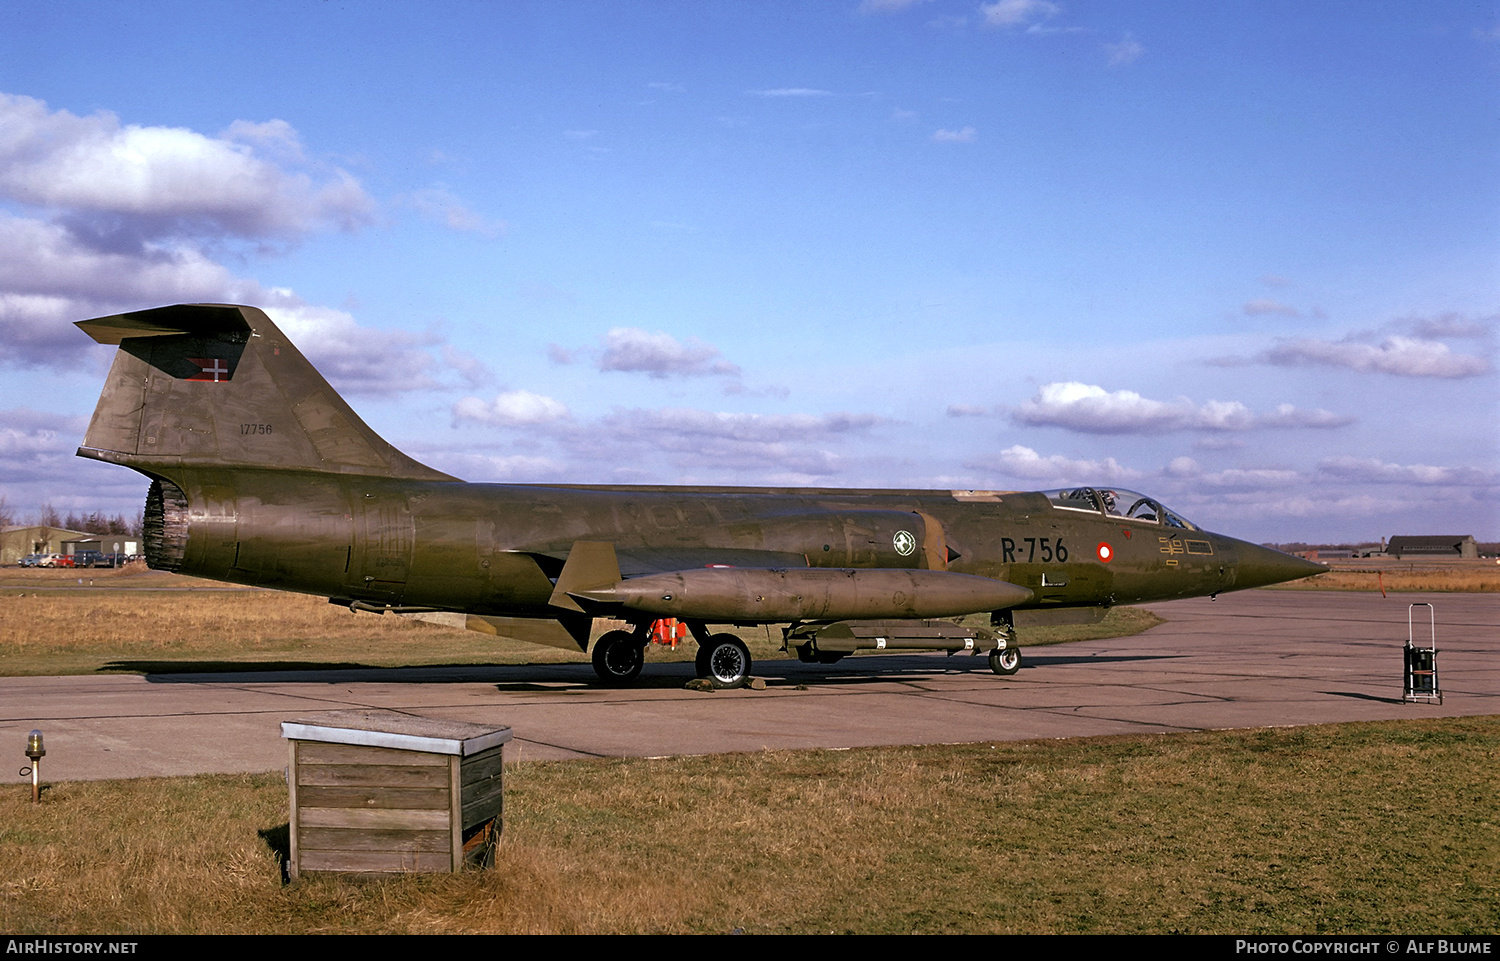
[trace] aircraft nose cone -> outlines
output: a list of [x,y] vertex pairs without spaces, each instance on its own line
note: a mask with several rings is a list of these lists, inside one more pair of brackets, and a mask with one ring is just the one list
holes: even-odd
[[1238,567],[1234,585],[1236,589],[1264,586],[1303,578],[1327,572],[1328,568],[1324,565],[1269,548],[1245,542],[1236,542],[1235,548],[1238,559]]

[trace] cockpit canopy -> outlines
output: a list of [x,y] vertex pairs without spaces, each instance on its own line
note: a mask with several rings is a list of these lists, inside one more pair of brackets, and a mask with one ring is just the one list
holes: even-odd
[[1118,488],[1079,487],[1042,492],[1057,509],[1080,511],[1170,527],[1197,531],[1198,527],[1162,505],[1158,501],[1137,492]]

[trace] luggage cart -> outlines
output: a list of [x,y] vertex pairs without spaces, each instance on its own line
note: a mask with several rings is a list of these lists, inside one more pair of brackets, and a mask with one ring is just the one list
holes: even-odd
[[[1436,665],[1435,626],[1435,612],[1432,605],[1426,602],[1416,602],[1408,606],[1408,636],[1404,650],[1404,661],[1405,665],[1403,702],[1424,701],[1441,705],[1443,701]],[[1413,610],[1418,606],[1427,608],[1429,613],[1430,647],[1417,647],[1414,638]]]

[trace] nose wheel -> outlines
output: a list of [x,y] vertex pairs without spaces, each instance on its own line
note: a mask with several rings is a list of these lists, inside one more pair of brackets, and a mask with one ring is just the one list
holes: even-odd
[[989,652],[988,659],[990,667],[995,674],[1006,676],[1015,674],[1021,668],[1022,658],[1019,648],[1013,647],[998,648]]

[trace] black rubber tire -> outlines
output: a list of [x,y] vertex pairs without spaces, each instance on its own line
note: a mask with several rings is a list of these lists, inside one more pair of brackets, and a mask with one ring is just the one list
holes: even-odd
[[742,687],[750,677],[753,666],[752,658],[745,644],[734,634],[722,633],[710,636],[707,644],[701,644],[695,659],[695,667],[699,677],[708,679],[717,689],[732,689]]
[[1020,668],[1022,663],[1022,657],[1019,648],[1013,646],[1005,648],[992,650],[988,656],[989,664],[993,672],[999,675],[1006,676],[1015,674]]
[[628,631],[612,631],[602,636],[595,644],[592,655],[592,662],[595,672],[603,683],[610,686],[623,686],[631,683],[640,675],[644,661],[644,649]]

